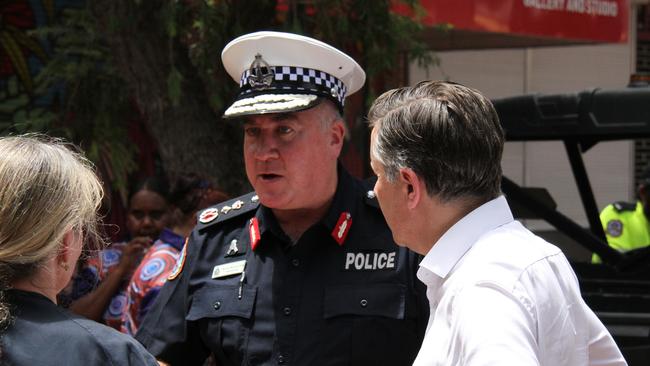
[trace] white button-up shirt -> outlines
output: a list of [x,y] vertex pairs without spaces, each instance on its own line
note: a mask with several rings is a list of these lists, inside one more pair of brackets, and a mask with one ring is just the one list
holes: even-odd
[[613,339],[604,326],[582,299],[577,278],[561,250],[533,234],[514,220],[505,198],[501,196],[477,208],[450,228],[433,247],[420,264],[418,278],[427,285],[427,294],[430,304],[430,317],[424,340],[414,365],[541,365],[556,366],[603,365],[627,365]]

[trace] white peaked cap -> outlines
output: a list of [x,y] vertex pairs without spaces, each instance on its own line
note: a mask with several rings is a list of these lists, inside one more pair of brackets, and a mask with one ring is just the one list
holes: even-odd
[[346,54],[327,44],[312,38],[290,33],[263,31],[240,36],[229,43],[222,52],[222,59],[225,69],[232,78],[241,85],[235,101],[224,113],[224,117],[228,118],[246,115],[295,111],[309,108],[317,104],[319,96],[329,98],[342,110],[345,98],[362,88],[365,81],[365,73],[356,61]]

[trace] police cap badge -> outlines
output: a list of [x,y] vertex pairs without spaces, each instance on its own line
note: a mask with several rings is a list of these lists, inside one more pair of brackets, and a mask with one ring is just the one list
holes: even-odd
[[243,35],[230,42],[222,51],[222,61],[227,72],[241,86],[234,102],[224,113],[224,119],[248,115],[297,111],[310,108],[318,104],[321,98],[329,98],[343,111],[345,97],[359,90],[365,82],[365,73],[356,61],[346,54],[331,46],[315,39],[290,33],[265,31]]

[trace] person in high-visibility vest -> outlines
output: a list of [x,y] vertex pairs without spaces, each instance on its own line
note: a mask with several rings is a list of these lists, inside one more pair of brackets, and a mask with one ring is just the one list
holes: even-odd
[[[621,252],[625,252],[650,245],[650,223],[648,217],[650,217],[650,165],[642,175],[642,180],[637,189],[638,198],[637,202],[616,202],[605,207],[600,214],[600,219],[607,238],[608,244],[613,248]],[[592,263],[601,263],[600,257],[594,253],[592,257]]]

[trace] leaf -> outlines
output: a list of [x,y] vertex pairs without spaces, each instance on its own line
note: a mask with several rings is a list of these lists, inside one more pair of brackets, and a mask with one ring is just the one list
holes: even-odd
[[3,117],[0,114],[0,134],[4,134],[7,133],[10,128],[13,124],[10,122],[3,122],[1,117]]
[[44,132],[48,130],[48,128],[55,119],[56,115],[42,108],[36,108],[28,111],[28,116],[30,123],[30,129],[33,131]]
[[93,141],[89,146],[86,151],[86,155],[88,159],[95,162],[99,160],[99,154],[97,142]]
[[167,10],[164,15],[167,35],[171,38],[177,37],[178,32],[178,26],[176,16],[176,5],[174,1],[170,1]]
[[17,110],[23,108],[27,106],[29,102],[29,96],[26,94],[23,94],[7,99],[2,100],[2,103],[0,103],[0,113],[12,113]]
[[30,94],[33,88],[32,81],[28,66],[24,56],[19,46],[10,34],[6,31],[0,31],[0,44],[4,49],[10,59],[12,64],[16,70],[16,72],[26,90],[27,90]]
[[7,88],[9,95],[16,95],[20,93],[19,89],[19,81],[17,77],[10,77],[7,84]]
[[42,61],[47,60],[47,55],[41,44],[36,40],[30,37],[16,28],[9,26],[5,27],[14,38],[18,44],[20,44],[31,51]]
[[167,80],[168,96],[171,101],[173,106],[178,106],[180,102],[181,92],[182,75],[174,66],[170,71]]
[[24,133],[27,131],[28,127],[27,118],[27,114],[25,110],[21,109],[16,112],[13,117],[13,122],[16,129],[18,133]]
[[47,17],[50,22],[54,18],[54,14],[55,10],[54,0],[42,0],[43,6],[46,11]]
[[209,101],[214,110],[219,110],[223,108],[225,103],[224,100],[219,93],[211,93],[210,96]]

